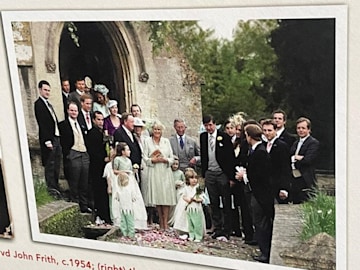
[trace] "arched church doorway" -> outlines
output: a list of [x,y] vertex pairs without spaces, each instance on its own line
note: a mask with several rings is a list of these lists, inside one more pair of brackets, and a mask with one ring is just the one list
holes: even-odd
[[[129,71],[126,65],[127,60],[121,52],[121,50],[126,51],[126,48],[118,49],[126,45],[116,41],[121,41],[121,33],[114,23],[110,22],[72,22],[73,26],[69,23],[65,23],[61,35],[59,50],[59,57],[60,77],[68,77],[73,91],[76,78],[87,76],[91,78],[93,87],[96,84],[105,84],[110,91],[108,95],[110,99],[117,99],[119,106],[119,112],[126,111],[126,105],[125,82],[124,74]],[[75,35],[79,38],[77,43],[70,35],[70,27],[76,27]]]

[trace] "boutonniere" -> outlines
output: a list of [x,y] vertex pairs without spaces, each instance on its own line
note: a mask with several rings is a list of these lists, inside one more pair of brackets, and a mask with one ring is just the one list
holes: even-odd
[[223,147],[223,144],[221,143],[218,144],[220,145],[218,146]]
[[222,136],[218,136],[217,139],[217,141],[220,141],[224,138]]

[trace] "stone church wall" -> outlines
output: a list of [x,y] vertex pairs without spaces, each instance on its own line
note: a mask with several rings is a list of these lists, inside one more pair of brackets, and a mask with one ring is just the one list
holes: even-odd
[[197,138],[202,116],[200,85],[193,79],[192,72],[184,57],[179,56],[179,53],[160,52],[159,54],[153,55],[151,42],[149,42],[145,27],[137,27],[138,33],[141,42],[142,50],[145,61],[147,71],[149,75],[149,79],[146,84],[140,83],[139,87],[135,90],[136,95],[135,99],[136,103],[140,104],[143,110],[143,117],[150,119],[158,119],[167,127],[163,136],[168,137],[174,133],[173,122],[175,118],[181,118],[185,120],[187,125],[187,134],[193,137]]
[[[131,76],[130,88],[131,95],[127,96],[127,111],[131,103],[138,103],[143,109],[142,117],[149,122],[158,118],[167,128],[162,136],[167,137],[174,133],[173,122],[175,118],[183,118],[188,126],[187,134],[197,139],[199,135],[198,131],[201,121],[201,100],[200,87],[196,79],[196,75],[191,70],[186,60],[179,52],[172,54],[164,51],[156,55],[152,54],[152,46],[144,23],[134,23],[134,28],[138,43],[135,43],[128,33],[123,33],[130,55],[129,63]],[[34,22],[19,22],[13,24],[14,36],[14,42],[16,53],[23,110],[30,150],[32,148],[36,154],[38,147],[38,129],[33,110],[33,103],[38,97],[37,82],[42,79],[48,80],[51,85],[51,100],[60,121],[63,119],[61,92],[59,77],[59,70],[58,48],[49,46],[49,33],[55,44],[59,44],[60,38],[56,36],[54,29],[62,27],[62,23],[54,27],[54,23]],[[137,57],[142,57],[149,79],[145,82],[141,82],[138,76],[141,71],[137,64]],[[119,27],[124,32],[126,27]],[[141,54],[134,54],[137,49]],[[49,64],[49,55],[52,60]],[[118,25],[123,23],[117,21]]]

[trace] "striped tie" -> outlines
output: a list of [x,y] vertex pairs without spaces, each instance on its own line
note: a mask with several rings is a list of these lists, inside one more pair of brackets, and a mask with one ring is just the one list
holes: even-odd
[[213,151],[214,151],[214,149],[215,143],[214,138],[212,134],[210,134],[209,137],[209,142],[210,150]]

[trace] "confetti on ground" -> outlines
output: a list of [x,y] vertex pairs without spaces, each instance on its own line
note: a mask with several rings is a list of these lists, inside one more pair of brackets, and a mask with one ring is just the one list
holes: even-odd
[[212,239],[210,235],[206,234],[201,242],[197,242],[181,239],[179,233],[171,229],[165,231],[158,228],[158,225],[154,225],[147,230],[137,231],[133,239],[121,236],[121,233],[115,234],[106,239],[109,241],[116,242],[124,244],[135,245],[146,247],[165,249],[191,253],[216,256],[227,258],[244,260],[253,261],[252,256],[259,253],[257,246],[250,246],[245,244],[242,238],[233,236],[227,241],[216,240]]

